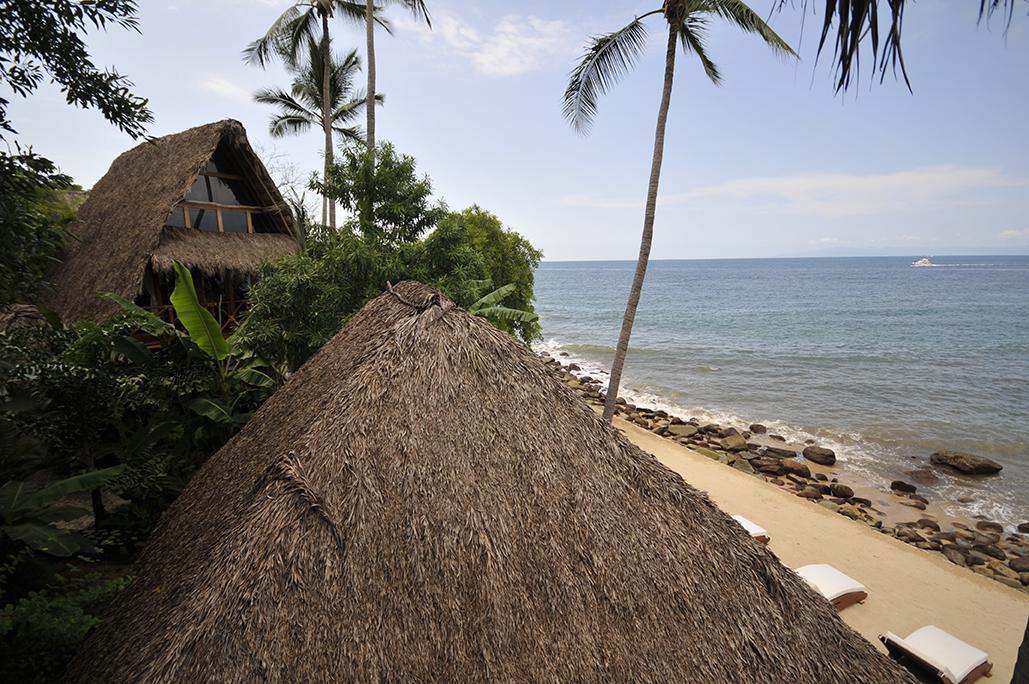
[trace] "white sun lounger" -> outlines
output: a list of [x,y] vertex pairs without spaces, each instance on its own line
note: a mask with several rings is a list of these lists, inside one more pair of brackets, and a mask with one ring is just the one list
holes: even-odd
[[944,684],[969,684],[984,675],[988,676],[992,666],[986,653],[966,643],[935,626],[929,625],[912,632],[906,639],[889,632],[879,637],[891,654],[903,664],[905,660],[914,661],[915,667],[935,673]]
[[814,564],[802,567],[796,570],[797,574],[801,577],[833,604],[839,611],[867,598],[867,590],[862,584],[828,564]]
[[748,532],[753,539],[763,544],[769,543],[769,536],[766,530],[741,515],[732,515],[731,517]]

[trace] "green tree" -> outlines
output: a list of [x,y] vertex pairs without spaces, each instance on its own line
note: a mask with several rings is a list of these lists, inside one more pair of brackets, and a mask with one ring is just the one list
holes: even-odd
[[432,201],[432,181],[426,176],[419,177],[416,172],[416,163],[413,157],[397,153],[391,143],[383,143],[374,156],[364,148],[353,146],[343,150],[341,159],[331,167],[325,181],[315,180],[311,187],[339,204],[354,215],[350,228],[366,237],[389,243],[413,242],[430,229],[446,214],[446,206],[441,202]]
[[[361,142],[364,134],[359,128],[347,125],[356,120],[366,103],[363,92],[354,92],[354,76],[361,70],[360,60],[355,49],[341,58],[334,58],[330,66],[330,102],[327,108],[322,104],[323,91],[322,87],[325,65],[320,47],[312,41],[307,59],[299,64],[287,64],[287,68],[294,76],[290,90],[271,88],[258,91],[254,96],[255,101],[275,107],[277,111],[271,117],[269,131],[275,138],[306,133],[313,127],[324,131],[323,112],[328,108],[331,118],[330,125],[334,133],[342,140],[352,142]],[[327,223],[327,202],[323,197],[322,222]],[[381,102],[383,98],[379,94],[376,101]]]
[[[265,67],[272,57],[278,56],[284,60],[288,66],[297,67],[309,53],[313,43],[321,53],[321,63],[332,64],[331,48],[330,19],[337,16],[356,22],[365,21],[365,7],[360,1],[330,0],[300,0],[290,5],[273,23],[264,35],[251,43],[244,51],[244,61]],[[321,126],[324,138],[324,169],[326,176],[333,161],[332,73],[331,69],[323,69],[321,87]],[[330,201],[328,208],[328,225],[335,227],[335,207]],[[368,96],[370,104],[374,108],[374,88]],[[373,10],[371,22],[378,21]]]
[[639,16],[621,30],[594,38],[582,59],[573,71],[565,93],[564,114],[579,132],[586,132],[597,111],[599,97],[617,82],[635,63],[645,48],[647,34],[643,21],[648,17],[662,15],[668,30],[663,87],[658,115],[640,250],[613,362],[603,417],[610,422],[613,417],[622,371],[649,259],[664,150],[665,133],[673,85],[677,47],[680,42],[684,53],[696,56],[709,79],[717,85],[721,79],[718,69],[707,53],[707,33],[712,20],[722,19],[746,32],[756,33],[774,52],[794,56],[792,50],[756,13],[740,0],[665,0],[662,7]]
[[475,205],[463,211],[450,213],[441,220],[436,230],[425,239],[419,264],[426,272],[412,274],[419,280],[439,282],[442,288],[460,305],[471,308],[482,295],[484,282],[487,288],[509,283],[514,288],[503,297],[507,307],[531,314],[524,319],[490,319],[494,324],[528,342],[540,339],[541,330],[533,305],[535,272],[543,254],[520,234],[505,228],[497,216]]
[[[135,139],[145,134],[145,125],[153,119],[146,100],[132,95],[130,81],[112,69],[101,70],[94,65],[81,35],[92,26],[101,29],[114,25],[138,31],[135,0],[107,0],[88,2],[69,0],[0,0],[0,81],[15,94],[24,97],[34,92],[47,76],[60,86],[70,104],[99,110],[107,120]],[[0,129],[15,133],[7,116],[8,101],[0,97]]]

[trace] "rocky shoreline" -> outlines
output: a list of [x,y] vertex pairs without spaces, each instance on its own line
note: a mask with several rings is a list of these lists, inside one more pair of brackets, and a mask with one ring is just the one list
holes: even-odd
[[[769,434],[764,425],[729,426],[678,417],[661,410],[636,406],[619,397],[616,414],[631,423],[684,446],[697,453],[786,490],[802,498],[921,549],[942,554],[948,561],[1013,588],[1029,594],[1029,521],[1018,526],[1017,533],[1006,533],[1002,524],[987,519],[953,520],[918,492],[917,485],[898,480],[890,482],[889,494],[842,483],[833,468],[836,460],[834,452],[812,443],[792,445],[779,435]],[[557,377],[591,405],[603,406],[604,390],[600,382],[582,374],[577,364],[565,364],[543,351],[540,356]],[[971,455],[937,451],[930,462],[938,467],[954,467],[970,473],[985,474],[999,472],[1000,465]]]

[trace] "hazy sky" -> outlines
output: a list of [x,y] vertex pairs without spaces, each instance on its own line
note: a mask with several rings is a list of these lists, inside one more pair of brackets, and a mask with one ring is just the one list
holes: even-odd
[[[670,119],[653,257],[658,258],[754,257],[812,254],[864,254],[1029,253],[1029,69],[1029,18],[1019,13],[1005,39],[1000,21],[977,27],[977,3],[962,0],[909,3],[905,24],[905,48],[914,94],[892,79],[870,88],[870,70],[850,94],[835,96],[828,61],[814,65],[816,20],[809,15],[798,64],[778,60],[754,38],[717,25],[709,49],[723,71],[724,86],[711,86],[694,60],[680,56]],[[431,175],[438,195],[456,210],[477,202],[543,249],[548,259],[632,259],[637,253],[662,73],[664,41],[659,21],[651,21],[650,53],[604,100],[590,136],[578,136],[561,117],[561,98],[568,73],[588,35],[618,28],[657,2],[579,0],[523,1],[428,0],[435,24],[430,32],[394,10],[395,36],[378,36],[379,89],[388,99],[378,118],[378,135],[417,158],[420,170]],[[230,116],[243,122],[255,146],[277,168],[289,163],[306,173],[320,166],[320,134],[274,140],[267,134],[268,108],[252,103],[250,93],[261,87],[289,83],[279,66],[265,71],[242,64],[240,50],[263,31],[287,3],[283,0],[140,0],[141,35],[116,30],[89,38],[96,61],[128,73],[157,115],[151,134],[162,135]],[[94,113],[71,109],[50,86],[27,101],[14,96],[9,112],[21,137],[88,188],[105,172],[114,157],[134,144]],[[773,17],[773,24],[795,48],[801,40],[802,12],[789,10]],[[339,52],[364,45],[362,31],[337,21],[335,47]],[[754,0],[752,7],[766,13],[772,0]]]

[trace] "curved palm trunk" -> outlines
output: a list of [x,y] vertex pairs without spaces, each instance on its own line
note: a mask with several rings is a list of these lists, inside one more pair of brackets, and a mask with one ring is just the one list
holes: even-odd
[[[334,156],[333,151],[331,103],[331,78],[332,68],[329,26],[329,16],[327,12],[323,12],[321,17],[323,34],[321,47],[323,64],[323,69],[321,114],[323,130],[325,138],[324,161],[324,179],[327,184]],[[335,201],[325,196],[325,203],[328,209],[328,225],[332,228],[336,227]],[[323,205],[323,226],[325,222],[325,210]]]
[[639,255],[612,367],[609,385],[607,391],[603,416],[609,423],[613,419],[622,372],[650,255],[659,184],[663,160],[665,132],[673,84],[676,49],[678,37],[676,27],[670,24],[662,98],[659,110],[655,138],[651,172]]
[[366,125],[366,141],[367,149],[374,153],[376,141],[375,120],[376,67],[374,41],[374,12],[375,8],[374,0],[367,0],[366,5],[367,74]]

